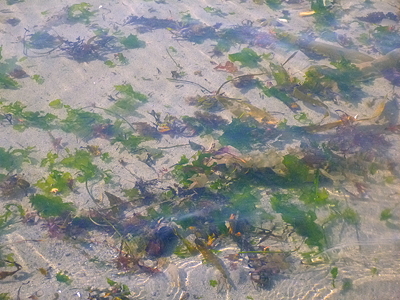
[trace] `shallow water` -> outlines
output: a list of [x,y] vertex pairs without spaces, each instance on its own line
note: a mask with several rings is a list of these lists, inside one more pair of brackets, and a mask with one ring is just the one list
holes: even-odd
[[[163,299],[395,299],[399,293],[399,171],[398,78],[400,34],[396,2],[352,1],[330,4],[325,1],[192,1],[186,0],[101,2],[78,3],[69,0],[54,2],[5,1],[0,4],[1,51],[0,68],[0,194],[0,299]],[[210,252],[196,250],[196,238],[208,244]]]

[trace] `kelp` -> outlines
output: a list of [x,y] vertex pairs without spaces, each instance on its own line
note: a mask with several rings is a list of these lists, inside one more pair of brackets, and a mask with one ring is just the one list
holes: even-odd
[[303,127],[306,131],[311,132],[321,132],[335,128],[345,125],[350,125],[357,122],[360,122],[372,120],[379,117],[382,113],[384,110],[386,104],[387,103],[383,101],[377,105],[376,109],[373,115],[369,117],[360,119],[344,114],[340,120],[334,122],[328,123],[321,125],[312,125]]
[[[375,58],[371,56],[352,49],[348,49],[325,43],[295,36],[286,32],[277,32],[277,36],[284,41],[288,42],[297,46],[301,49],[322,55],[334,61],[333,65],[337,67],[339,71],[341,66],[345,66],[344,63],[351,67],[348,63],[354,64],[353,71],[355,67],[359,69],[359,73],[351,73],[348,78],[354,82],[354,80],[364,80],[376,77],[382,76],[382,72],[393,67],[399,67],[400,55],[400,50],[396,49],[392,49],[383,56],[379,58]],[[338,71],[338,76],[341,76],[341,72]],[[345,83],[344,79],[342,82]]]
[[[258,74],[252,74],[244,75],[233,78],[226,81],[220,86],[215,94],[203,96],[191,97],[188,100],[190,104],[200,106],[198,107],[203,107],[207,110],[211,110],[221,106],[225,109],[229,111],[236,117],[245,120],[249,118],[255,120],[260,123],[265,124],[277,124],[278,120],[265,110],[259,108],[244,100],[236,98],[232,98],[224,95],[222,92],[222,88],[227,84],[245,76],[255,76],[264,74],[266,73],[260,73]],[[185,83],[190,83],[198,85],[198,84],[189,81],[183,80],[173,80],[175,81]]]
[[381,76],[383,71],[390,69],[394,67],[399,69],[400,63],[400,49],[396,49],[389,52],[385,55],[381,57],[371,61],[363,62],[365,63],[356,64],[357,67],[359,67],[361,72],[362,72],[363,76]]
[[283,41],[294,45],[306,51],[306,53],[310,51],[328,58],[334,61],[338,61],[344,58],[355,64],[365,62],[372,61],[375,59],[368,55],[355,50],[340,47],[326,43],[317,41],[306,37],[305,38],[288,33],[289,32],[278,31],[276,36]]
[[278,123],[277,119],[270,114],[270,113],[265,110],[259,108],[243,100],[236,99],[223,96],[218,96],[217,98],[220,103],[236,117],[241,119],[252,118],[256,120],[257,122],[265,124],[276,124]]

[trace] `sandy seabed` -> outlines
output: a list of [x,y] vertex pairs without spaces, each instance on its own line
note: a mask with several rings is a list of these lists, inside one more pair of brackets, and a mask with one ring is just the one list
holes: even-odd
[[[131,84],[134,89],[149,98],[123,117],[130,122],[145,122],[152,125],[156,120],[148,113],[154,110],[163,118],[168,114],[176,117],[193,116],[198,107],[188,105],[187,98],[207,94],[199,85],[214,93],[232,74],[214,68],[229,61],[228,54],[239,52],[250,45],[235,45],[221,56],[213,56],[212,50],[216,41],[208,38],[198,44],[181,37],[186,33],[178,30],[139,28],[133,24],[124,24],[130,15],[170,20],[180,20],[185,13],[211,27],[219,22],[222,29],[250,22],[269,34],[277,28],[297,34],[315,26],[313,17],[300,17],[299,13],[311,10],[309,1],[286,2],[277,10],[250,1],[89,1],[96,13],[87,24],[79,22],[72,24],[65,17],[66,8],[76,2],[61,1],[26,1],[7,6],[4,0],[0,5],[0,29],[3,61],[15,59],[29,77],[17,79],[20,89],[1,89],[0,94],[4,104],[20,101],[30,111],[44,111],[65,119],[65,110],[49,108],[49,103],[59,98],[64,105],[101,114],[104,118],[117,119],[99,108],[111,108],[119,94],[114,90],[116,85]],[[221,290],[210,285],[210,279],[221,280],[219,271],[202,263],[201,255],[183,259],[171,255],[161,274],[132,273],[122,274],[112,262],[118,253],[119,245],[114,236],[96,231],[87,233],[86,242],[51,238],[40,222],[29,226],[20,222],[11,225],[0,233],[1,250],[6,254],[12,253],[22,269],[14,275],[0,280],[0,293],[10,293],[14,299],[88,299],[88,287],[107,288],[106,277],[129,286],[133,299],[395,299],[400,294],[399,265],[399,225],[390,226],[379,220],[379,214],[383,209],[396,206],[398,198],[398,177],[392,185],[384,185],[380,182],[369,183],[369,198],[351,202],[351,206],[358,212],[362,220],[356,230],[351,226],[343,225],[340,232],[331,233],[337,243],[323,254],[330,258],[328,263],[315,266],[302,265],[300,258],[293,258],[293,266],[275,278],[273,288],[267,290],[257,289],[248,274],[249,269],[244,261],[232,267],[226,258],[225,263],[237,288]],[[101,169],[110,171],[114,176],[112,185],[101,182],[91,183],[89,189],[102,204],[105,200],[104,190],[120,195],[123,189],[132,188],[138,179],[147,180],[159,179],[161,188],[173,185],[174,181],[168,173],[184,154],[189,158],[197,153],[188,145],[189,141],[202,145],[207,149],[214,143],[218,133],[189,137],[164,134],[161,138],[140,144],[151,149],[163,149],[164,155],[151,166],[145,163],[142,156],[130,153],[100,137],[87,140],[60,130],[52,130],[51,135],[61,139],[61,148],[56,149],[61,157],[67,156],[66,149],[79,149],[89,144],[98,146],[112,157],[112,163],[97,162]],[[101,59],[79,62],[59,47],[55,50],[26,48],[27,37],[36,32],[45,31],[64,40],[75,41],[79,37],[88,41],[100,28],[109,30],[109,35],[120,36],[136,35],[145,45],[136,49],[124,49],[120,51],[130,63],[119,65],[114,52],[105,53]],[[55,149],[47,130],[31,128],[19,133],[4,119],[0,131],[0,148],[18,148],[35,147],[36,152],[32,154],[38,162]],[[373,114],[375,107],[368,105],[387,98],[398,104],[398,88],[383,78],[376,78],[372,85],[362,87],[367,96],[359,104],[340,100],[328,103],[331,111],[340,110],[364,119]],[[252,105],[269,112],[280,121],[286,119],[288,125],[299,125],[290,109],[276,98],[262,96],[259,89],[241,90],[227,84],[222,91],[231,98],[246,98]],[[363,15],[376,11],[395,11],[394,5],[378,0],[371,8],[364,8],[364,1],[343,2],[340,9],[346,11],[336,31],[354,37],[369,30],[354,21],[361,10]],[[315,62],[299,51],[285,66],[292,76],[302,78],[309,65],[330,63],[327,59]],[[295,50],[273,43],[265,47],[250,46],[258,54],[273,53],[273,62],[283,64]],[[83,209],[96,207],[82,184],[63,200]],[[19,172],[32,183],[48,175],[48,170],[27,162]],[[264,148],[275,147],[280,150],[297,147],[302,142],[300,137],[289,142],[281,140]],[[311,120],[320,121],[323,117],[322,109],[302,105],[302,109]],[[385,154],[398,162],[398,136],[390,135],[392,145]],[[239,68],[235,75],[253,74],[269,67],[269,62],[263,59],[257,69]],[[24,208],[30,209],[29,198],[22,195],[22,200],[4,197],[4,202],[21,203]],[[65,270],[73,281],[69,285],[56,280],[56,274]],[[333,287],[330,271],[333,266],[339,267],[338,287]],[[197,85],[171,81],[172,72],[182,73],[182,80],[194,81]],[[234,245],[223,245],[221,258],[236,251]],[[352,289],[344,293],[340,288],[347,279],[351,279]],[[231,121],[232,112],[225,110],[217,114]],[[354,189],[351,182],[344,182],[342,187],[332,187],[332,191],[342,188]],[[366,47],[360,50],[376,58],[380,56]],[[40,85],[30,77],[37,74],[44,80]],[[261,206],[268,209],[268,196],[266,192]],[[337,115],[324,119],[325,123],[337,121]],[[116,66],[111,68],[105,64],[106,59],[115,62]],[[13,18],[21,20],[14,26],[6,21]],[[267,82],[273,80],[262,74],[261,79]],[[146,207],[138,207],[134,212],[144,212]],[[379,274],[370,273],[371,268],[378,268]],[[284,19],[286,9],[291,18]],[[46,276],[39,269],[49,270]],[[279,246],[280,241],[271,241]],[[349,200],[341,194],[339,198]]]

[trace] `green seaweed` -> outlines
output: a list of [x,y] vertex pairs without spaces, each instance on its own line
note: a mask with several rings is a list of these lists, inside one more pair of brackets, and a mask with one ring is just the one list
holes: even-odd
[[340,214],[340,215],[343,219],[345,221],[350,224],[354,225],[358,225],[359,224],[361,219],[358,213],[353,209],[349,207],[346,207]]
[[212,7],[208,6],[203,8],[205,12],[209,13],[209,14],[221,17],[224,17],[228,15],[229,14],[225,13],[220,9],[219,9]]
[[317,68],[313,67],[310,67],[305,73],[305,78],[301,86],[302,88],[303,89],[317,95],[322,93],[325,92],[326,86],[330,86],[328,80],[324,79],[323,75],[319,72]]
[[46,155],[46,158],[44,158],[41,160],[40,167],[43,167],[47,165],[48,163],[49,167],[49,171],[50,169],[51,171],[56,163],[56,161],[58,158],[59,157],[57,153],[48,152]]
[[141,195],[139,189],[135,188],[130,188],[132,189],[124,189],[123,192],[125,197],[129,199],[129,201],[135,202],[141,198]]
[[262,142],[262,138],[265,131],[261,128],[258,127],[258,123],[254,121],[243,121],[238,118],[234,118],[231,123],[227,125],[222,127],[224,132],[219,138],[219,142],[223,145],[229,145],[234,147],[240,150],[250,150],[254,145],[254,144]]
[[337,17],[331,10],[331,6],[327,5],[327,1],[323,0],[311,0],[311,9],[315,12],[313,15],[315,19],[317,27],[321,27],[326,28],[324,27],[334,26],[337,21]]
[[108,152],[104,152],[106,153],[102,153],[100,157],[101,160],[106,163],[110,163],[112,160],[112,158]]
[[306,237],[305,242],[308,246],[313,247],[318,247],[319,251],[322,251],[325,245],[325,235],[323,229],[320,225],[316,223],[317,217],[314,211],[310,210],[306,211],[299,208],[299,206],[294,204],[289,201],[293,196],[286,194],[276,193],[270,198],[271,205],[275,212],[280,213],[282,217],[283,221],[293,226],[294,231],[301,236]]
[[[115,287],[119,287],[122,291],[124,296],[130,295],[130,291],[127,285],[123,284],[121,284],[112,280],[108,278],[107,277],[107,282],[110,286]],[[123,298],[120,299],[124,300]],[[121,297],[121,296],[122,295],[118,296]]]
[[117,53],[116,55],[115,53],[113,60],[107,60],[103,63],[106,65],[111,68],[113,68],[119,66],[124,66],[129,64],[129,60],[121,53]]
[[120,85],[114,85],[115,90],[118,94],[118,98],[117,98],[115,103],[109,109],[110,111],[118,113],[124,115],[130,115],[134,114],[136,110],[141,103],[147,103],[148,97],[141,93],[134,90],[131,84],[124,84]]
[[0,293],[0,300],[12,300],[12,298],[10,294],[8,293]]
[[141,48],[145,47],[145,42],[140,40],[136,35],[130,34],[129,36],[120,38],[120,43],[126,47],[124,48],[131,49]]
[[276,10],[280,9],[281,7],[282,9],[282,4],[283,0],[265,0],[261,1],[261,0],[257,2],[260,2],[260,4],[263,2],[268,5],[271,9]]
[[1,74],[0,72],[0,88],[3,89],[18,89],[20,86],[17,81],[16,81],[10,77],[10,76],[6,74]]
[[26,111],[25,108],[27,107],[17,100],[16,102],[1,107],[1,110],[6,113],[11,114],[16,121],[14,122],[13,127],[16,130],[21,132],[31,127],[38,128],[45,130],[50,130],[55,128],[57,126],[53,122],[58,119],[55,115],[49,113],[45,113],[42,111]]
[[104,179],[106,175],[103,171],[100,170],[97,166],[93,164],[93,156],[88,151],[81,149],[75,149],[75,153],[71,153],[69,149],[65,149],[69,155],[59,162],[65,167],[76,169],[80,171],[76,178],[77,181],[83,183],[95,179]]
[[385,209],[381,211],[380,217],[380,221],[386,221],[393,218],[393,210],[391,209]]
[[30,156],[31,153],[36,152],[33,147],[28,147],[24,149],[14,149],[11,147],[7,150],[4,148],[0,147],[0,167],[8,171],[9,173],[15,171],[21,171],[23,163],[35,164],[36,160]]
[[4,214],[0,215],[0,230],[4,230],[10,225],[14,223],[16,218],[20,218],[24,217],[25,213],[25,211],[20,204],[9,203],[9,204],[4,205],[4,210],[5,210]]
[[[330,144],[318,149],[311,146],[304,151],[302,142],[301,152],[290,151],[286,156],[275,151],[265,152],[265,147],[272,147],[276,136],[282,146],[287,135],[295,139],[298,132],[288,126],[285,119],[279,123],[278,134],[271,138],[270,133],[276,131],[276,122],[267,122],[266,112],[244,101],[224,96],[218,89],[218,93],[198,98],[205,102],[211,99],[230,110],[235,117],[230,124],[217,119],[216,115],[206,114],[182,118],[183,123],[198,133],[212,134],[214,138],[223,131],[219,139],[223,147],[209,147],[189,141],[191,149],[199,152],[190,158],[183,155],[177,165],[172,162],[168,164],[180,185],[172,184],[161,195],[146,190],[147,183],[138,179],[134,187],[123,190],[124,196],[130,201],[129,206],[150,204],[144,211],[144,215],[128,212],[129,218],[120,219],[123,205],[129,203],[106,191],[111,206],[99,211],[91,210],[90,217],[74,218],[74,223],[86,222],[108,233],[114,228],[123,240],[118,259],[129,259],[129,255],[145,260],[146,245],[137,246],[139,254],[134,251],[126,252],[124,245],[134,231],[135,238],[147,241],[152,234],[172,220],[183,230],[187,230],[183,236],[195,233],[198,238],[211,244],[216,236],[224,243],[226,238],[238,240],[258,248],[270,233],[258,227],[268,222],[275,226],[274,218],[280,214],[284,222],[292,227],[298,238],[303,237],[307,245],[322,251],[326,243],[325,225],[336,225],[338,220],[357,226],[362,221],[356,211],[330,199],[328,190],[321,187],[319,181],[334,178],[338,171],[347,172],[354,164],[348,158],[354,159],[353,151],[346,157],[340,156],[340,166],[335,165]],[[115,123],[101,115],[64,105],[58,98],[48,105],[54,109],[66,108],[67,117],[61,121],[53,115],[40,112],[27,112],[25,106],[19,102],[8,105],[1,104],[1,117],[21,130],[30,127],[37,127],[47,130],[60,127],[66,132],[71,132],[82,138],[102,137],[106,147],[113,145],[115,150],[146,154],[144,160],[159,176],[159,180],[169,175],[169,170],[151,166],[152,150],[145,149],[141,144],[150,138],[142,136],[145,130],[139,130],[139,123],[133,124],[105,109],[94,106],[90,109],[100,109],[118,118]],[[68,194],[72,189],[73,175],[78,182],[84,183],[96,179],[111,180],[110,173],[99,168],[95,163],[109,162],[112,158],[106,153],[93,155],[87,149],[62,150],[59,155],[50,151],[42,160],[40,166],[50,169],[47,174],[35,184],[42,192],[30,197],[30,201],[41,217],[53,217],[73,213],[76,208],[72,203],[64,203],[60,195]],[[324,95],[337,91],[336,86],[344,93],[350,95],[352,87],[359,87],[362,77],[356,66],[343,59],[332,63],[333,68],[315,67],[308,70],[306,79],[301,88],[309,92],[317,92]],[[293,104],[293,91],[298,82],[280,65],[271,64],[271,75],[277,84],[272,87],[257,80],[265,95],[275,97],[289,106]],[[115,99],[111,95],[108,100],[116,102],[110,109],[132,115],[139,105],[147,101],[149,97],[138,92],[129,84],[115,85]],[[11,149],[0,148],[0,167],[9,173],[22,169],[23,162],[30,162],[30,154]],[[219,39],[217,47],[226,51],[235,43],[242,42],[236,33],[240,29],[257,31],[257,28],[243,24],[225,30],[214,29]],[[128,299],[129,288],[107,278],[109,289],[91,289],[89,299],[100,299],[104,295],[118,299]],[[230,61],[239,61],[243,67],[258,67],[262,57],[248,47],[239,52],[229,55]],[[21,205],[5,206],[5,214],[0,216],[0,229],[5,228],[18,217],[27,222]],[[290,188],[286,193],[276,193],[271,196],[271,205],[275,215],[267,214],[260,206],[260,193]],[[133,49],[140,46],[140,40],[132,34],[119,40],[126,48]],[[275,271],[264,264],[251,272],[253,282],[265,270],[269,281]],[[106,64],[112,68],[124,62],[124,56],[120,53]],[[153,129],[161,131],[163,123],[171,127],[177,118],[157,122],[157,127],[146,124]],[[392,217],[394,208],[381,211],[380,219],[385,222]],[[254,150],[258,145],[263,152],[242,155],[230,146],[243,150]],[[300,123],[312,123],[305,113],[299,113],[293,117]],[[334,288],[339,273],[338,268],[331,265],[330,274]],[[86,3],[72,5],[78,14],[92,7]],[[377,161],[369,164],[370,176],[381,170]],[[57,281],[68,283],[71,278],[64,272],[58,272]],[[187,14],[179,25],[184,27],[193,23],[193,19]],[[174,252],[180,256],[193,255],[191,251],[183,251],[183,245]],[[318,7],[315,15],[330,13],[330,7]],[[139,265],[141,271],[155,272],[156,268]],[[257,0],[257,4],[279,3],[283,1]],[[126,121],[133,131],[124,130],[120,119]],[[227,223],[238,225],[239,230],[230,232]],[[265,251],[258,251],[252,262],[256,262]],[[217,11],[209,6],[206,10],[209,14]],[[92,42],[82,46],[95,46],[98,40]],[[333,138],[330,133],[317,138]],[[88,23],[90,16],[86,17],[81,22]],[[120,163],[124,168],[127,163],[121,159]],[[139,19],[155,22],[159,19]],[[12,114],[13,120],[9,121],[7,114]],[[216,281],[211,280],[210,285],[216,285]],[[282,237],[281,241],[291,243]],[[321,1],[311,1],[320,5]],[[80,211],[84,216],[88,211]],[[325,220],[326,213],[331,214]]]
[[209,282],[210,286],[215,287],[217,287],[218,283],[218,281],[216,280],[209,280]]
[[105,65],[111,68],[113,68],[117,66],[114,62],[110,60],[106,60],[104,63]]
[[[0,62],[0,89],[18,89],[20,86],[17,81],[16,81],[8,74],[11,72],[16,69],[21,67],[17,65],[17,61],[16,57],[11,58],[13,59],[5,59],[4,62]],[[0,50],[0,61],[2,58],[1,53],[2,47]]]
[[333,267],[332,269],[331,267],[330,273],[332,277],[332,287],[335,288],[335,281],[337,277],[339,272],[338,273],[338,269],[337,267]]
[[127,135],[123,134],[117,136],[111,140],[111,143],[114,144],[119,143],[123,146],[123,150],[125,150],[129,152],[130,153],[137,153],[141,152],[142,148],[139,147],[140,144],[146,141],[150,140],[152,139],[148,137],[136,136],[131,134]]
[[105,126],[103,127],[111,126],[111,120],[105,119],[99,114],[91,112],[84,111],[83,109],[74,109],[69,106],[65,105],[67,112],[67,117],[60,121],[61,127],[62,130],[68,133],[73,133],[79,137],[87,140],[93,138],[96,133],[95,130],[98,127]]
[[67,276],[68,272],[66,271],[59,271],[56,275],[56,280],[59,282],[66,283],[64,284],[70,285],[72,282],[72,280],[68,274]]
[[44,83],[45,80],[41,75],[35,74],[31,76],[32,81],[33,80],[40,85]]
[[234,62],[238,61],[240,62],[242,67],[256,68],[260,65],[257,64],[262,60],[260,55],[259,55],[253,50],[249,48],[243,48],[240,53],[229,54],[228,57],[230,61]]
[[84,2],[82,2],[78,4],[74,4],[68,7],[67,8],[67,20],[71,23],[83,23],[88,24],[90,23],[90,19],[96,14],[96,11],[91,11],[91,9],[92,5],[88,3]]
[[134,91],[132,85],[128,84],[124,84],[122,85],[118,85],[114,86],[116,91],[120,93],[126,97],[129,97],[140,101],[141,102],[146,102],[148,99],[149,98],[145,95],[138,92]]
[[342,293],[346,293],[347,292],[353,288],[353,283],[352,279],[348,278],[343,278],[342,283],[342,287],[341,291]]
[[274,87],[266,88],[266,87],[262,89],[262,90],[264,94],[271,97],[272,96],[283,102],[286,106],[288,106],[291,110],[296,111],[299,109],[298,105],[295,103],[292,97],[288,96],[287,92],[284,91],[276,87]]
[[280,9],[282,4],[283,0],[265,0],[265,2],[271,9],[276,10]]
[[50,107],[54,109],[60,109],[64,107],[64,106],[61,99],[58,99],[51,101],[49,104]]
[[93,300],[105,300],[104,295],[107,295],[107,298],[112,297],[112,299],[117,300],[129,300],[133,298],[129,297],[126,297],[132,294],[131,293],[128,286],[124,284],[119,283],[107,278],[107,284],[111,287],[106,289],[90,288],[88,290],[90,294],[90,295],[88,299]]
[[286,178],[288,181],[297,184],[301,184],[307,182],[312,182],[313,180],[313,175],[314,174],[310,173],[310,168],[301,160],[296,156],[294,155],[288,154],[283,157],[283,163],[287,169]]
[[400,31],[393,26],[377,26],[373,31],[372,33],[373,41],[376,47],[380,50],[382,54],[386,54],[395,49],[399,48],[400,46]]
[[313,121],[309,118],[308,117],[306,113],[304,112],[302,112],[300,113],[296,115],[295,114],[293,118],[302,124],[309,125],[313,125]]
[[[318,170],[317,170],[314,175],[314,183],[312,187],[307,186],[301,189],[300,193],[299,200],[304,202],[304,203],[313,207],[319,207],[327,205],[329,202],[329,192],[324,188],[320,189],[319,187],[319,183],[320,177]],[[305,169],[304,171],[303,170],[305,176]]]
[[294,88],[298,85],[298,80],[290,76],[290,75],[283,66],[275,64],[271,62],[270,65],[271,72],[276,82],[276,86],[268,87],[260,81],[257,81],[257,87],[262,90],[265,95],[269,97],[274,97],[281,101],[293,111],[298,111],[299,107],[294,101],[290,94],[293,93]]
[[275,64],[271,62],[270,63],[270,68],[277,85],[281,87],[286,87],[295,84],[297,80],[291,77],[284,67],[281,65]]
[[55,194],[53,193],[60,194],[68,194],[72,189],[73,179],[72,175],[68,172],[57,171],[53,169],[47,178],[43,178],[38,181],[35,185],[48,195]]
[[[249,186],[245,186],[239,190],[236,186],[233,192],[229,193],[230,197],[229,201],[232,206],[232,211],[237,211],[241,213],[241,217],[247,218],[251,217],[254,219],[256,207],[260,200],[260,196],[256,194],[253,187],[248,185]],[[257,213],[261,213],[261,209],[257,209]]]
[[361,96],[357,95],[361,93],[360,86],[360,82],[367,80],[363,78],[363,72],[354,64],[352,64],[350,60],[343,58],[340,61],[332,62],[331,63],[336,69],[323,66],[314,66],[309,68],[305,74],[305,79],[300,88],[306,92],[319,95],[327,95],[332,94],[332,90],[337,86],[344,97],[350,100],[358,100]]
[[223,129],[224,125],[228,124],[227,120],[215,114],[207,112],[196,111],[193,117],[182,116],[182,121],[187,124],[188,124],[194,129],[197,134],[210,134],[217,130]]
[[372,267],[370,270],[372,275],[375,276],[379,275],[379,271],[376,267]]
[[190,160],[184,155],[183,155],[178,163],[174,167],[172,172],[179,181],[184,187],[188,187],[194,182],[189,179],[196,175],[202,173],[207,175],[212,173],[212,166],[208,166],[204,164],[204,159],[213,156],[209,153],[204,153],[198,152],[198,153],[194,160],[189,164]]
[[335,67],[337,71],[330,74],[326,74],[327,78],[334,80],[338,85],[339,89],[343,92],[350,94],[350,90],[356,86],[359,86],[359,80],[363,74],[359,68],[349,60],[343,58],[339,61],[330,63]]
[[30,196],[30,202],[32,205],[38,212],[43,218],[61,216],[70,213],[74,212],[76,209],[74,205],[70,202],[64,203],[61,197],[57,196],[47,196],[39,194],[34,195]]

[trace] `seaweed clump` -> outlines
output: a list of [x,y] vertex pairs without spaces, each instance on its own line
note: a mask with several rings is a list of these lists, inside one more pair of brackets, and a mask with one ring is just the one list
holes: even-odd
[[111,36],[105,35],[95,36],[91,38],[86,41],[80,37],[76,38],[76,41],[72,41],[64,40],[62,45],[58,48],[63,51],[70,57],[74,60],[81,62],[87,62],[98,59],[105,60],[104,54],[119,52],[121,49],[115,46],[114,42],[116,41],[116,38]]

